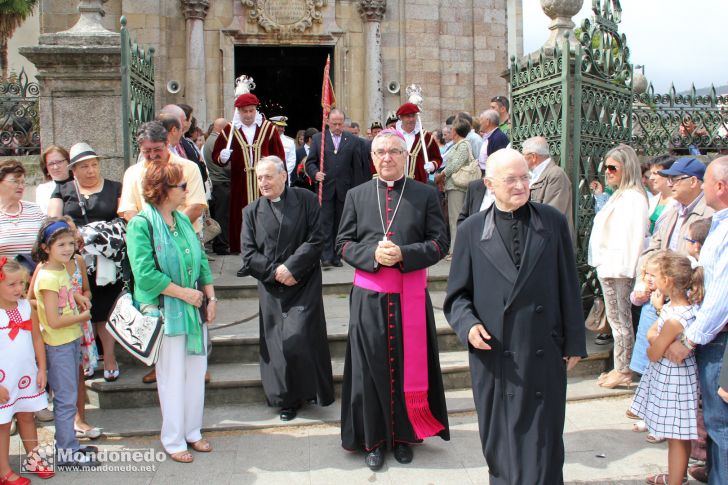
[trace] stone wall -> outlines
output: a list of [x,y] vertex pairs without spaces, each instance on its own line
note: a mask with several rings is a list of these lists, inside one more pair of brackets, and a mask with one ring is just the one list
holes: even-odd
[[[383,93],[385,113],[394,110],[406,100],[405,87],[412,83],[421,84],[425,98],[423,120],[426,127],[433,128],[451,114],[461,110],[477,113],[487,107],[492,96],[507,93],[507,83],[499,76],[508,66],[507,6],[514,0],[389,0],[381,26],[383,82],[398,81],[402,87],[399,94]],[[228,101],[232,93],[234,43],[308,45],[334,45],[335,90],[341,107],[355,120],[368,124],[365,87],[365,43],[364,24],[358,12],[356,0],[328,0],[323,10],[324,21],[300,36],[281,40],[264,32],[258,25],[247,22],[247,11],[239,0],[216,0],[210,2],[209,12],[204,22],[207,112],[196,116],[207,122],[221,115],[230,116]],[[180,0],[120,0],[105,3],[106,16],[103,21],[105,28],[119,32],[119,16],[125,15],[132,35],[139,43],[156,47],[157,105],[185,101],[186,38],[185,23]],[[44,0],[41,5],[41,32],[55,32],[69,28],[77,18],[77,0]],[[182,82],[182,90],[176,95],[167,93],[165,86],[172,79]],[[520,0],[515,0],[520,15]],[[517,36],[520,43],[523,34],[519,31]]]

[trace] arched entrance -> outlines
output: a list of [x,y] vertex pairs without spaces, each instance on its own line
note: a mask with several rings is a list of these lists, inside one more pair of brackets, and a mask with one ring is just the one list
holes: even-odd
[[294,138],[297,130],[312,127],[321,128],[322,111],[321,104],[321,90],[323,78],[323,71],[327,55],[331,55],[333,64],[334,47],[306,46],[244,46],[236,45],[234,52],[235,77],[245,74],[252,77],[256,85],[254,92],[261,102],[261,110],[267,117],[285,114],[289,119],[286,134]]

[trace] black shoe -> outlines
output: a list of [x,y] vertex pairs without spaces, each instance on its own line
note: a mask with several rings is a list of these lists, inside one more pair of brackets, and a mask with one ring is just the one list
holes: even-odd
[[237,275],[238,277],[242,277],[249,276],[249,270],[246,268],[244,267],[237,271]]
[[321,262],[321,267],[324,268],[329,268],[335,266],[333,265],[335,264],[330,261],[326,260]]
[[393,451],[395,459],[402,464],[407,464],[412,462],[413,456],[413,452],[411,448],[408,444],[400,443],[395,445],[394,451]]
[[373,471],[379,470],[383,466],[384,458],[381,447],[379,447],[371,451],[366,454],[365,461],[366,465]]
[[90,445],[86,445],[88,446],[80,446],[79,450],[78,451],[84,454],[92,454],[90,453],[96,454],[99,452],[98,447]]
[[599,334],[594,338],[594,343],[597,345],[606,345],[614,341],[612,335],[604,334]]
[[101,465],[101,463],[91,457],[87,456],[87,453],[97,453],[99,448],[92,446],[80,447],[79,450],[73,454],[72,460],[66,461],[57,460],[55,465],[57,470],[66,471],[82,471],[80,470],[95,468]]
[[230,251],[227,249],[216,249],[215,248],[214,253],[220,256],[230,255]]
[[343,267],[343,263],[339,260],[337,261],[335,261],[331,264],[336,267]]
[[290,421],[296,418],[297,414],[297,410],[294,408],[283,408],[280,413],[280,417],[281,421]]

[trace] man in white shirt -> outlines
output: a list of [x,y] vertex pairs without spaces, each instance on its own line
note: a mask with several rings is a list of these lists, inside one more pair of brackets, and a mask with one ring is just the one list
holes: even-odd
[[571,181],[563,169],[552,161],[550,157],[547,139],[541,136],[529,138],[522,143],[522,153],[528,164],[530,172],[530,201],[547,204],[557,209],[566,216],[571,233],[573,234],[572,199]]
[[281,142],[282,142],[285,154],[285,161],[288,173],[288,185],[292,184],[291,183],[293,172],[296,167],[296,153],[295,140],[285,134],[285,129],[288,125],[287,124],[288,117],[284,116],[275,116],[270,118],[270,120],[275,126],[280,136]]
[[500,120],[499,113],[491,108],[482,112],[479,117],[481,127],[480,127],[482,138],[482,144],[480,148],[478,157],[479,165],[483,174],[485,175],[486,160],[491,154],[501,149],[506,148],[509,142],[508,138],[498,127]]

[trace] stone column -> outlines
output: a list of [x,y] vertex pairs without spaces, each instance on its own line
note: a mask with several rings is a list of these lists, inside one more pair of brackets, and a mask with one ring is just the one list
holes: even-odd
[[102,7],[107,0],[81,0],[79,4],[80,19],[70,30],[54,33],[44,33],[39,36],[39,45],[20,48],[20,53],[31,61],[38,70],[37,78],[40,86],[39,106],[40,112],[40,133],[42,148],[53,143],[67,148],[80,141],[87,141],[103,159],[102,168],[105,176],[120,180],[123,173],[123,145],[121,125],[124,121],[121,112],[121,57],[120,34],[105,29],[100,22],[105,13]]
[[193,115],[198,121],[197,125],[203,127],[207,126],[206,79],[206,63],[205,52],[204,23],[209,7],[209,0],[181,0],[182,7],[186,22],[186,44],[187,54],[186,59],[185,100],[193,109]]
[[381,36],[380,25],[386,10],[386,0],[359,0],[358,5],[359,12],[366,25],[366,86],[367,116],[366,127],[376,120],[383,124],[383,95],[382,88],[383,82],[381,52]]

